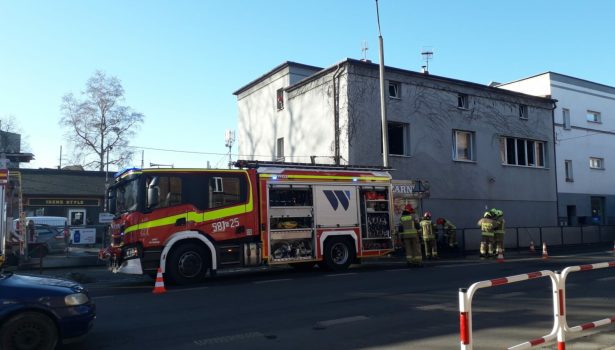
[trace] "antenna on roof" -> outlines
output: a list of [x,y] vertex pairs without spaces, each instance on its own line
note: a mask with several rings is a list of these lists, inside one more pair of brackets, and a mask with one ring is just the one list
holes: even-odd
[[431,49],[431,47],[425,47],[421,53],[422,57],[423,55],[423,60],[425,61],[425,65],[422,66],[422,72],[426,74],[429,74],[429,60],[433,58],[433,52]]
[[362,48],[361,47],[362,55],[362,59],[360,59],[364,62],[371,62],[367,57],[367,52],[369,48],[368,47],[367,41],[363,41]]

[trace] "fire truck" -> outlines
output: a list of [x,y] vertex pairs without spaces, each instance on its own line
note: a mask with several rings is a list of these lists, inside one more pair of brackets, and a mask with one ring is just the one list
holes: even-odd
[[100,258],[108,261],[110,271],[122,273],[155,275],[160,267],[168,283],[188,284],[200,281],[209,273],[213,275],[220,269],[269,265],[288,264],[297,269],[308,269],[317,264],[321,268],[337,271],[345,269],[352,263],[359,263],[361,259],[386,255],[393,251],[392,192],[390,174],[383,168],[249,161],[236,161],[236,169],[187,169],[165,168],[129,169],[119,172],[107,192],[108,208],[114,218],[110,227],[111,245],[100,251]]

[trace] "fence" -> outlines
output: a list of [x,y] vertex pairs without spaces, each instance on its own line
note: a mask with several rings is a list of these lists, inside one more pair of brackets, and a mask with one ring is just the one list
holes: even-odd
[[565,350],[566,335],[609,324],[615,322],[615,317],[607,318],[572,327],[568,326],[566,318],[566,279],[570,273],[584,271],[615,267],[615,262],[606,262],[602,263],[566,267],[561,273],[546,270],[484,281],[477,282],[473,284],[467,289],[463,288],[459,290],[460,330],[460,344],[462,350],[473,350],[472,323],[472,302],[475,292],[480,289],[521,282],[542,277],[549,277],[552,283],[553,301],[553,314],[554,316],[553,327],[550,333],[542,337],[524,342],[508,348],[510,350],[515,350],[528,349],[541,344],[557,339],[558,350]]
[[[563,226],[541,227],[507,227],[504,239],[504,248],[515,250],[527,250],[532,241],[538,248],[544,241],[550,246],[561,246],[585,244],[609,242],[615,242],[615,226],[611,225],[607,226],[603,225],[594,225],[590,226]],[[460,249],[462,253],[478,250],[481,238],[481,233],[479,228],[464,228],[458,229]]]

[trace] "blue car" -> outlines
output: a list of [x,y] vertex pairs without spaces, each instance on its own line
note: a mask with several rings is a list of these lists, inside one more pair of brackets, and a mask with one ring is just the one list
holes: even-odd
[[61,279],[12,274],[3,271],[0,275],[0,349],[54,349],[59,342],[65,343],[77,340],[85,336],[92,326],[95,318],[95,305],[91,300],[87,291],[79,284],[75,282]]

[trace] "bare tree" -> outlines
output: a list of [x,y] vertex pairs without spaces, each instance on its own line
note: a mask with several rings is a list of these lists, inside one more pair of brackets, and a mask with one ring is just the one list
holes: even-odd
[[133,151],[128,147],[129,141],[144,119],[144,115],[134,111],[129,107],[121,104],[124,100],[124,90],[119,80],[115,77],[107,76],[103,71],[97,71],[87,81],[85,91],[81,93],[85,99],[79,100],[71,93],[64,96],[62,101],[61,108],[63,115],[60,120],[60,125],[68,129],[66,135],[73,148],[73,156],[75,161],[87,168],[94,168],[103,171],[106,165],[112,164],[120,167],[125,165],[132,159]]

